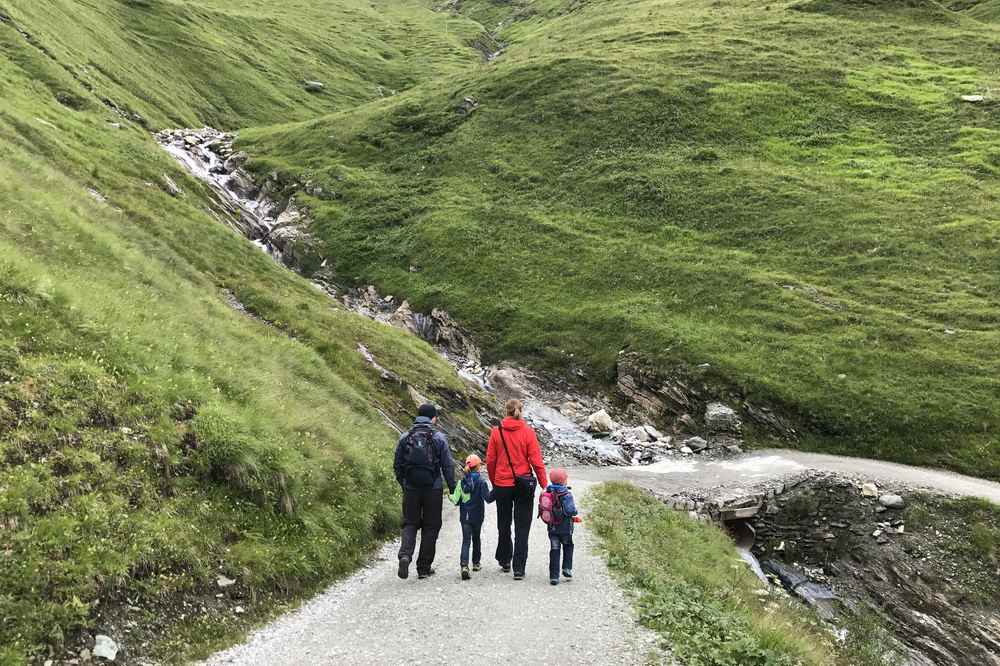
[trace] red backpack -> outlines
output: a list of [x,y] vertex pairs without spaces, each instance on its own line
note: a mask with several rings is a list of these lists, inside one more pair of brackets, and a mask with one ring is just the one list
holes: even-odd
[[556,526],[562,523],[565,517],[560,494],[550,489],[545,491],[539,496],[538,507],[538,515],[545,524],[552,526]]

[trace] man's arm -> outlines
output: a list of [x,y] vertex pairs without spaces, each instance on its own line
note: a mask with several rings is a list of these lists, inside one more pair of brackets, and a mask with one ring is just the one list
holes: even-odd
[[438,446],[441,470],[450,492],[454,491],[456,485],[454,475],[454,464],[446,436],[440,432],[436,432],[434,438]]
[[394,459],[394,471],[397,482],[403,487],[404,466],[403,451],[405,441],[408,433],[404,433],[397,442]]

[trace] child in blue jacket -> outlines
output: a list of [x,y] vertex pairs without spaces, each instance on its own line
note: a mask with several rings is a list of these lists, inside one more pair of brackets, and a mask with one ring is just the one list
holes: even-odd
[[560,582],[560,563],[562,577],[570,581],[573,576],[573,558],[574,550],[573,533],[575,523],[581,522],[572,492],[567,485],[568,481],[568,474],[565,469],[557,468],[550,473],[550,483],[546,490],[554,493],[558,497],[563,519],[557,524],[548,524],[548,533],[550,541],[550,555],[549,562],[550,584],[554,586]]
[[488,482],[480,473],[481,459],[473,453],[466,458],[465,475],[453,496],[457,501],[463,538],[460,554],[461,576],[462,580],[469,580],[471,576],[469,566],[470,544],[472,552],[472,571],[481,571],[481,530],[485,517],[485,504],[494,502],[494,498]]

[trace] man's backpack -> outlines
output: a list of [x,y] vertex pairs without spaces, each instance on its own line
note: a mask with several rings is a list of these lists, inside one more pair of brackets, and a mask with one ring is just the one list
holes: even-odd
[[555,490],[548,489],[539,496],[538,507],[538,515],[545,524],[552,526],[556,526],[562,523],[565,518],[561,497]]
[[409,432],[406,438],[403,457],[404,465],[404,477],[409,487],[415,489],[428,489],[432,488],[440,472],[440,461],[438,457],[437,444],[434,438],[435,432],[428,428],[415,428]]

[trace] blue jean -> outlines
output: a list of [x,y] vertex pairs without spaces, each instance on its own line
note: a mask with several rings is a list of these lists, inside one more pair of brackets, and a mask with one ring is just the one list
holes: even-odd
[[474,524],[466,522],[462,522],[462,543],[460,557],[460,562],[463,567],[469,565],[469,556],[470,544],[472,551],[472,564],[480,564],[481,560],[481,533],[482,523]]
[[550,543],[549,564],[550,580],[558,580],[560,575],[560,554],[561,556],[561,570],[572,570],[573,566],[573,561],[574,545],[572,533],[562,535],[551,533],[549,535]]

